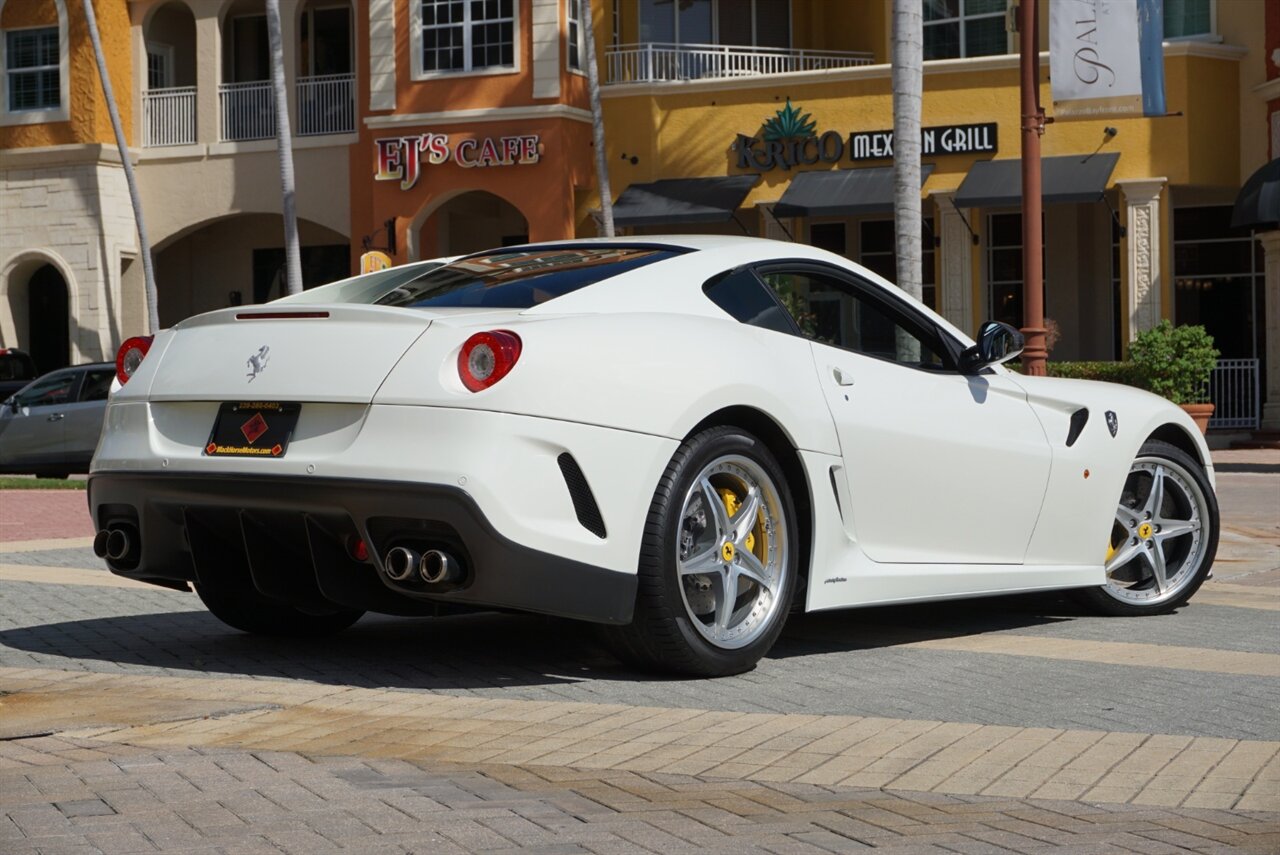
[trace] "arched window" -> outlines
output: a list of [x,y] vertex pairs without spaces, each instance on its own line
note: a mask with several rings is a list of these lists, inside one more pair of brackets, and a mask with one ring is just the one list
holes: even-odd
[[32,124],[65,121],[69,119],[69,85],[67,15],[64,0],[0,0],[0,69],[3,73],[0,83],[0,125]]

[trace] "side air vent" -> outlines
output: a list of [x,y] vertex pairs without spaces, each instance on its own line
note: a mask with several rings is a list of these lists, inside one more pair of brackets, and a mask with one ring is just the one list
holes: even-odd
[[1071,413],[1069,429],[1066,441],[1066,446],[1070,447],[1074,445],[1087,423],[1089,416],[1089,412],[1087,408],[1081,408]]
[[569,453],[565,452],[558,456],[558,462],[575,509],[576,516],[581,525],[601,539],[606,538],[606,529],[598,506],[584,474],[577,462]]

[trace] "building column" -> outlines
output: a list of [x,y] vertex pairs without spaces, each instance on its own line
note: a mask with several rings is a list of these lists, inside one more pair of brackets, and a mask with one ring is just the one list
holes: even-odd
[[758,202],[756,207],[761,220],[760,236],[769,239],[787,242],[794,242],[794,234],[788,234],[788,230],[794,232],[794,219],[788,224],[783,224],[773,212],[774,202]]
[[196,79],[197,87],[196,98],[197,126],[196,139],[199,144],[206,145],[214,144],[220,139],[218,85],[221,78],[222,54],[217,8],[212,5],[194,6],[196,37]]
[[1265,363],[1266,386],[1262,391],[1261,429],[1271,431],[1280,431],[1280,231],[1268,231],[1257,236],[1264,249],[1265,273],[1264,287],[1266,351],[1264,355]]
[[1122,194],[1126,233],[1124,244],[1126,249],[1123,270],[1128,322],[1128,341],[1133,341],[1139,333],[1157,326],[1162,318],[1162,303],[1163,277],[1166,273],[1162,250],[1164,239],[1161,230],[1161,196],[1167,184],[1166,177],[1117,182]]
[[938,209],[941,261],[937,303],[940,315],[968,335],[975,329],[973,305],[973,270],[972,257],[973,237],[967,222],[972,210],[965,215],[954,205],[954,192],[935,192],[930,195]]

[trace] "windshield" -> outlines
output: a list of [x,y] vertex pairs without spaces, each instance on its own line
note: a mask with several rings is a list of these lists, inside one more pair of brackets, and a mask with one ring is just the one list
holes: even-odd
[[667,247],[607,246],[574,247],[562,246],[519,250],[496,251],[462,259],[432,271],[387,293],[378,300],[378,304],[405,307],[528,308],[617,275],[681,254],[682,250]]

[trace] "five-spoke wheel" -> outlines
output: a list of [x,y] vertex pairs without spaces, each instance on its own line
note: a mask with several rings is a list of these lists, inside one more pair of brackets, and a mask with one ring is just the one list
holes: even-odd
[[770,648],[783,628],[796,584],[797,556],[795,513],[784,472],[763,442],[739,428],[715,427],[696,434],[679,446],[660,482],[647,517],[638,570],[639,590],[632,624],[604,629],[607,641],[620,658],[638,666],[704,676],[721,676],[749,671]]
[[1166,443],[1155,441],[1146,443],[1133,463],[1118,503],[1107,549],[1105,586],[1092,594],[1093,602],[1107,612],[1118,614],[1145,614],[1165,612],[1186,602],[1207,576],[1216,550],[1218,535],[1218,511],[1215,497],[1202,468],[1183,451]]

